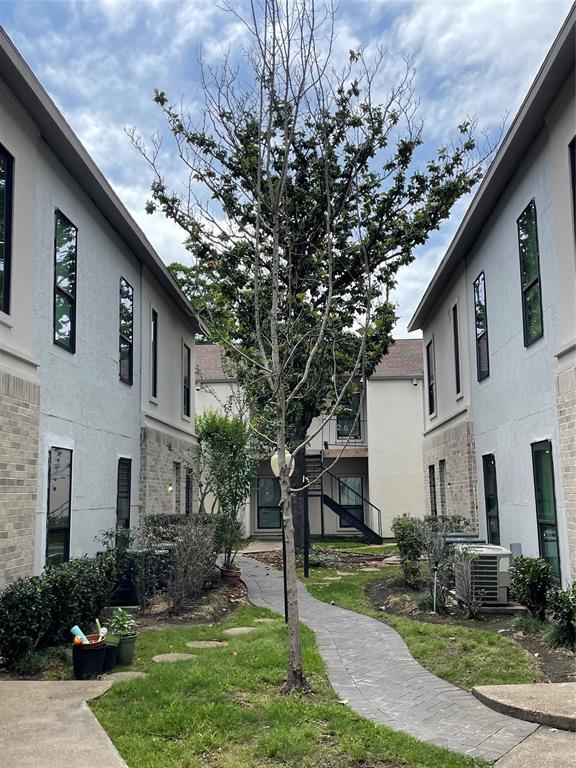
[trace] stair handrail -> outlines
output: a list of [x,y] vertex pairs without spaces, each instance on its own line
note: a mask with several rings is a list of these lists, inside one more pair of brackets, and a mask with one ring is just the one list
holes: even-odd
[[361,498],[363,502],[365,502],[377,512],[378,520],[378,531],[379,536],[382,536],[381,510],[366,497],[362,494],[358,494],[357,490],[353,488],[345,482],[341,480],[341,478],[333,473],[329,470],[325,468],[324,473],[329,475],[340,483],[349,490]]

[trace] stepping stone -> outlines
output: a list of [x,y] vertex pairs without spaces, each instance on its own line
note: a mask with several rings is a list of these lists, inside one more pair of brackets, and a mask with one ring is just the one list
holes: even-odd
[[186,643],[187,647],[192,648],[210,648],[223,647],[228,645],[228,642],[224,641],[218,641],[200,640],[198,641],[190,641]]
[[255,623],[272,623],[276,621],[277,621],[277,619],[271,618],[257,618],[256,620],[255,618]]
[[355,574],[352,572],[344,572],[338,571],[335,573],[339,576],[351,576]]
[[247,627],[237,626],[239,627],[234,627],[224,630],[224,633],[228,635],[241,635],[250,633],[255,631],[256,627]]
[[147,673],[136,671],[121,671],[108,674],[106,674],[106,679],[116,681],[122,681],[134,679],[139,679],[148,677]]
[[338,581],[342,580],[342,576],[334,576],[330,577],[325,577],[324,576],[323,581],[329,582]]
[[360,571],[369,572],[376,572],[380,570],[380,568],[374,567],[363,567],[359,569]]
[[185,653],[169,653],[165,654],[160,654],[153,657],[153,661],[157,663],[171,663],[181,661],[192,660],[197,658],[196,656],[191,654]]

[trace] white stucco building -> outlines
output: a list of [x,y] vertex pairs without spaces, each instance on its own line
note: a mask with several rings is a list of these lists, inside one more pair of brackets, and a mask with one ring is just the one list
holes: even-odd
[[171,275],[4,32],[0,32],[0,585],[41,570],[45,564],[96,552],[103,547],[96,539],[102,530],[137,524],[139,514],[191,510],[193,481],[184,468],[195,453],[194,414],[194,336],[200,323]]
[[[422,367],[422,342],[418,339],[400,339],[395,342],[369,379],[359,418],[337,417],[327,420],[322,429],[311,441],[306,453],[307,476],[312,480],[339,458],[318,484],[310,488],[309,503],[310,530],[312,535],[348,535],[360,533],[351,520],[344,518],[334,510],[342,507],[379,536],[390,537],[393,517],[405,513],[421,517],[424,513],[424,487],[421,464],[423,416]],[[221,409],[237,387],[231,369],[223,361],[220,349],[214,345],[198,345],[196,349],[197,379],[197,408],[199,413],[209,408]],[[246,534],[259,537],[278,536],[280,532],[279,485],[272,473],[269,461],[262,461],[250,501],[246,505],[244,525]],[[310,428],[313,433],[321,422],[317,419]]]
[[474,198],[455,237],[416,310],[409,329],[423,331],[427,398],[423,449],[428,510],[463,514],[471,518],[483,538],[507,546],[514,545],[526,555],[546,557],[558,579],[566,583],[576,577],[576,356],[575,138],[576,134],[575,30],[576,12],[574,7],[551,49]]

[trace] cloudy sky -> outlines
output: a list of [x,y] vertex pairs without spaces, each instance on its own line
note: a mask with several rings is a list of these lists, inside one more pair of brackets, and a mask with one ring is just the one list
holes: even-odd
[[[149,217],[144,211],[150,182],[149,170],[128,141],[124,128],[134,126],[146,138],[162,127],[161,115],[152,101],[154,87],[166,91],[172,99],[184,98],[191,106],[200,98],[198,61],[200,50],[206,63],[217,63],[228,48],[241,54],[245,31],[234,17],[220,10],[218,0],[0,0],[0,22],[165,261],[186,260],[180,230],[157,214]],[[444,142],[462,118],[475,115],[481,128],[496,132],[507,112],[510,122],[569,9],[571,0],[340,0],[336,54],[363,45],[369,50],[379,44],[387,50],[386,72],[393,73],[404,55],[410,56],[416,71],[415,87],[425,125],[424,138],[430,153]],[[401,270],[394,296],[400,317],[394,336],[406,337],[406,325],[464,213],[467,201],[460,201],[449,221],[418,252],[415,262]],[[240,9],[245,0],[233,2]]]

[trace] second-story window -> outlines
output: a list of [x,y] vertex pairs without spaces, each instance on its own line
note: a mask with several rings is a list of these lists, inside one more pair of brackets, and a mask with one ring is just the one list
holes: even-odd
[[361,436],[361,428],[360,407],[361,401],[359,392],[350,396],[347,405],[343,406],[343,413],[337,415],[336,423],[337,437],[338,441],[347,439],[358,440]]
[[538,239],[535,203],[533,199],[522,213],[517,222],[520,259],[523,317],[524,345],[527,346],[544,335],[541,293]]
[[54,342],[71,352],[75,353],[76,331],[76,294],[77,272],[77,229],[63,213],[57,210],[55,214],[55,229],[54,262],[55,275],[54,282]]
[[183,415],[188,418],[191,416],[191,393],[190,389],[191,377],[191,352],[189,347],[185,344],[183,344],[183,352],[182,363],[183,367],[182,376],[182,401]]
[[133,382],[133,287],[122,277],[120,278],[119,301],[119,377],[121,381],[131,385]]
[[573,224],[575,236],[576,238],[576,136],[569,145],[570,171],[571,192],[572,202]]
[[13,158],[0,144],[0,311],[8,314],[10,310],[10,285],[11,263],[12,213],[13,167]]
[[427,379],[428,401],[428,411],[429,415],[434,415],[436,412],[436,393],[435,370],[434,347],[433,339],[426,345],[426,365]]
[[158,388],[158,313],[152,308],[151,321],[151,395],[153,398],[157,398]]
[[459,331],[458,306],[456,303],[452,308],[451,312],[452,322],[453,342],[455,377],[456,395],[461,395],[461,381],[460,358]]
[[489,376],[490,371],[489,364],[489,351],[486,298],[485,276],[482,271],[474,283],[474,297],[475,319],[477,369],[477,380],[481,381]]

